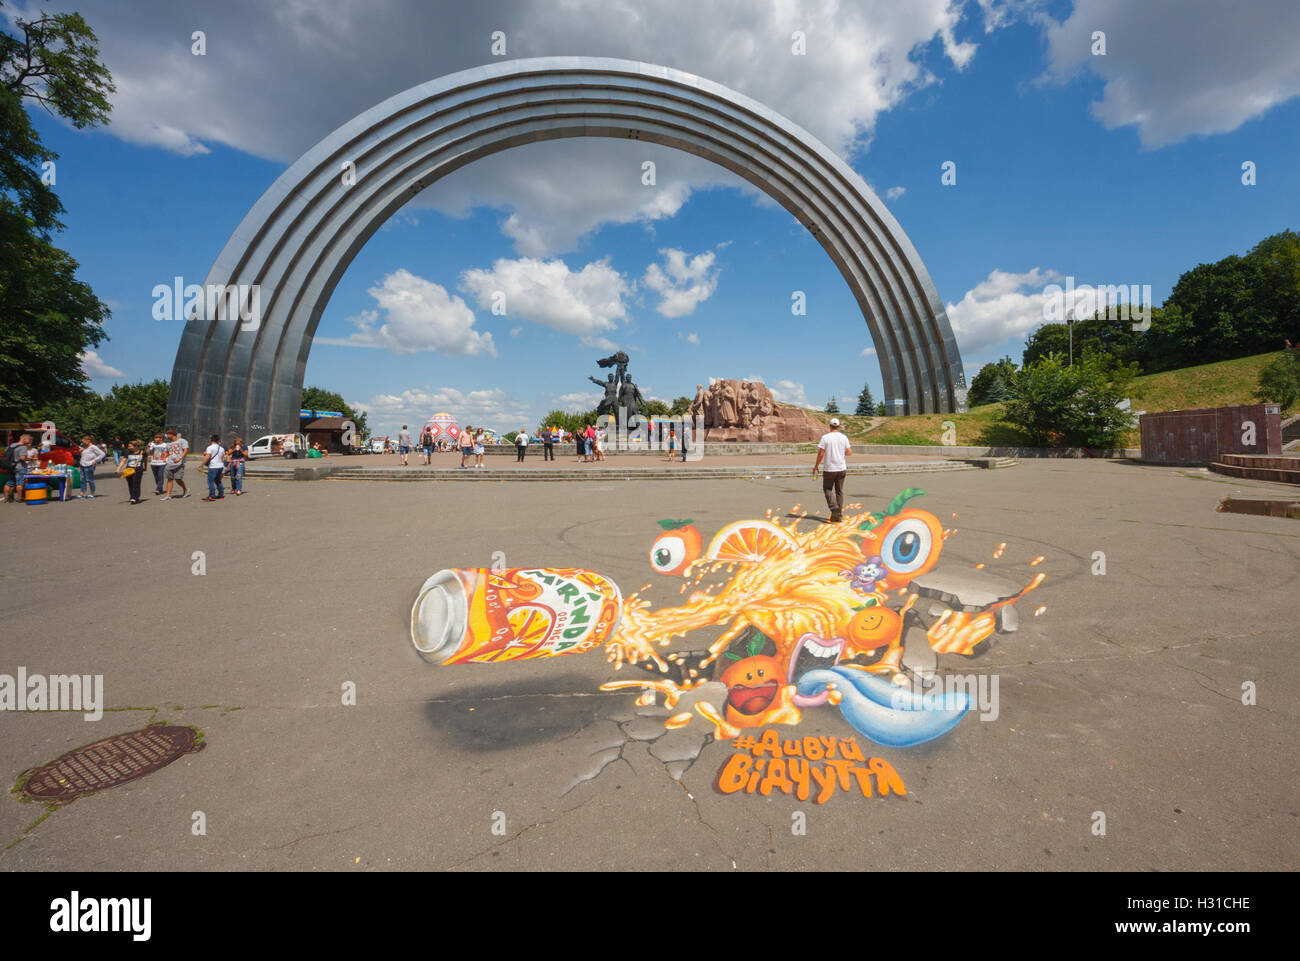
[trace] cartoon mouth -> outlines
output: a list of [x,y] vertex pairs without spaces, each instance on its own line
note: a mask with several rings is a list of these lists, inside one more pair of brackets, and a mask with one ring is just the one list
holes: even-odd
[[729,689],[728,698],[728,704],[738,712],[747,715],[755,715],[766,709],[775,699],[779,689],[776,679],[762,684],[750,687],[738,685]]
[[823,641],[810,634],[804,636],[797,646],[790,663],[789,680],[794,681],[809,670],[820,668],[829,669],[838,663],[843,651],[843,640],[838,638],[827,641]]

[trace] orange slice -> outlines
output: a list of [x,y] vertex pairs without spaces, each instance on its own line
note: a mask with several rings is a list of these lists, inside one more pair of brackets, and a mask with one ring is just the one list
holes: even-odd
[[550,612],[536,607],[519,607],[507,612],[507,618],[515,636],[510,646],[531,647],[544,640],[552,626],[552,618]]
[[790,554],[796,547],[796,541],[787,531],[766,520],[742,520],[724,527],[711,541],[704,559],[711,561],[751,563]]

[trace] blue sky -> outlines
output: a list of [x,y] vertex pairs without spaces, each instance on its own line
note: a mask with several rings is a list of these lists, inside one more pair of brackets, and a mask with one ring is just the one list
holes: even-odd
[[[423,80],[488,61],[491,30],[507,32],[510,57],[578,53],[636,58],[680,67],[747,93],[822,137],[872,185],[907,232],[948,308],[969,377],[987,360],[1020,355],[1025,336],[1041,321],[1042,287],[1072,274],[1080,284],[1149,284],[1158,305],[1183,270],[1250,247],[1269,233],[1300,226],[1295,157],[1300,153],[1300,18],[1293,3],[1064,2],[764,3],[573,3],[564,13],[542,3],[428,4],[387,0],[387,16],[362,15],[353,5],[233,2],[219,11],[200,5],[87,1],[52,9],[78,9],[96,31],[118,86],[112,126],[80,133],[37,112],[40,134],[59,155],[56,187],[68,211],[57,242],[81,262],[80,274],[113,309],[108,340],[85,362],[94,388],[170,376],[180,324],[152,319],[152,288],[178,275],[198,284],[248,208],[297,155],[364,108]],[[505,431],[532,424],[550,408],[594,405],[596,361],[615,345],[632,355],[631,371],[647,394],[671,400],[711,377],[762,378],[782,400],[852,407],[865,381],[881,400],[881,381],[866,325],[833,263],[790,214],[721,169],[673,150],[620,141],[578,140],[519,147],[452,174],[397,215],[354,259],[321,320],[305,378],[366,409],[381,433],[440,410]],[[490,289],[512,290],[507,317],[494,316],[479,295]],[[805,28],[809,53],[791,55],[790,32]],[[793,290],[808,294],[807,317],[789,314]],[[639,182],[644,159],[657,163],[655,188]],[[957,185],[940,184],[940,164],[957,163]],[[189,53],[195,29],[206,31],[207,55]],[[1106,32],[1106,56],[1090,54],[1094,29]],[[1257,185],[1241,184],[1243,161],[1256,163]]]

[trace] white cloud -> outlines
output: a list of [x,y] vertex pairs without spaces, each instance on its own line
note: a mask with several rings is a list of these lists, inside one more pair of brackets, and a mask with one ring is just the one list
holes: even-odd
[[860,356],[864,358],[876,356],[877,352],[873,345],[862,349]]
[[656,309],[663,316],[672,318],[691,314],[699,304],[711,297],[716,290],[720,268],[715,266],[716,254],[712,251],[706,251],[692,256],[677,248],[667,248],[659,251],[664,258],[664,267],[654,262],[647,267],[643,280],[646,286],[660,295],[660,302]]
[[497,354],[491,333],[474,331],[475,315],[459,296],[452,296],[440,285],[416,276],[403,268],[385,277],[379,285],[367,291],[378,303],[378,310],[366,310],[348,321],[359,329],[347,339],[317,338],[315,342],[347,346],[376,347],[402,354],[430,351],[458,355]]
[[679,339],[682,339],[689,343],[696,345],[700,344],[700,339],[697,333],[693,332],[688,334],[684,334],[680,331],[678,331],[678,335]]
[[526,257],[517,259],[498,259],[490,270],[474,268],[461,273],[460,287],[473,297],[482,308],[491,308],[495,294],[504,293],[506,315],[586,338],[595,344],[601,333],[615,329],[619,320],[628,316],[624,299],[631,290],[622,275],[605,260],[591,262],[575,273],[561,259],[541,260]]
[[906,192],[907,187],[901,186],[892,186],[885,191],[886,199],[891,200],[891,201],[903,196]]
[[1036,267],[1024,273],[1011,273],[995,269],[956,303],[947,304],[946,312],[962,352],[974,354],[1013,338],[1023,338],[1043,323],[1043,286],[1061,280],[1061,274]]
[[400,394],[380,394],[365,400],[348,400],[355,409],[365,409],[371,433],[395,435],[403,422],[412,426],[422,425],[429,416],[436,412],[449,412],[456,418],[459,425],[485,426],[504,431],[512,430],[530,422],[531,412],[528,403],[509,395],[500,388],[488,388],[464,392],[450,387],[406,390]]
[[82,370],[90,378],[110,377],[125,377],[124,371],[105,363],[96,350],[88,350],[78,355]]
[[775,400],[782,403],[803,407],[809,407],[813,406],[808,400],[804,386],[800,383],[789,380],[779,380],[767,385],[771,391]]
[[517,326],[510,329],[509,334],[512,337],[517,337],[521,335],[523,331],[523,326]]
[[596,407],[603,398],[603,393],[589,392],[574,392],[557,396],[553,399],[559,409],[572,413],[588,411]]
[[[567,54],[621,57],[681,67],[744,93],[788,117],[843,154],[866,149],[880,114],[939,81],[937,70],[966,68],[977,48],[954,32],[970,10],[986,31],[1006,21],[1006,5],[997,0],[909,0],[812,0],[775,2],[666,0],[647,5],[630,0],[518,0],[504,13],[500,5],[404,0],[289,0],[270,6],[262,0],[226,0],[203,11],[207,56],[191,56],[192,5],[149,0],[124,4],[103,0],[51,0],[50,7],[80,10],[94,26],[117,89],[109,132],[123,139],[193,156],[221,145],[287,164],[341,124],[388,97],[431,78],[485,63],[492,30],[507,30],[511,58]],[[503,229],[521,256],[544,257],[574,249],[584,235],[604,223],[648,223],[675,214],[694,189],[745,182],[699,158],[645,143],[584,138],[515,148],[470,164],[434,186],[415,203],[461,213],[484,204],[504,212]],[[657,161],[657,187],[642,187],[639,164],[647,158]],[[790,36],[796,28],[807,35],[807,55],[792,56]]]
[[[1049,62],[1046,79],[1061,82],[1086,69],[1105,82],[1101,99],[1092,104],[1092,113],[1108,130],[1135,124],[1142,145],[1150,150],[1194,136],[1227,132],[1300,94],[1300,58],[1297,54],[1297,39],[1300,35],[1300,5],[1291,0],[1255,0],[1247,5],[1229,0],[1203,0],[1191,7],[1180,0],[1076,0],[1071,14],[1062,24],[1044,17]],[[1106,34],[1106,55],[1092,55],[1092,33],[1100,29]]]

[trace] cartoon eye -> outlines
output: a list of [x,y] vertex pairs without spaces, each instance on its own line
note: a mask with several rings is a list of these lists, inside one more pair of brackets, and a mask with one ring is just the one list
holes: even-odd
[[763,669],[759,669],[757,673],[760,678],[764,677],[764,671]]
[[881,554],[888,569],[895,573],[904,574],[914,572],[923,566],[929,558],[932,547],[932,533],[929,526],[923,521],[917,518],[909,518],[898,523],[887,535],[881,547]]
[[660,573],[676,573],[678,568],[687,560],[687,547],[683,538],[676,536],[661,536],[653,546],[650,557],[653,568]]

